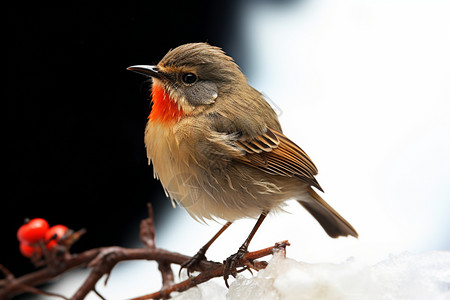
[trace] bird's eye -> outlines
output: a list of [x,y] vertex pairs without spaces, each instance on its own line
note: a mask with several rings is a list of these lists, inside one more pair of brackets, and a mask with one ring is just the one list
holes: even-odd
[[195,74],[191,73],[185,73],[184,75],[183,73],[182,79],[184,83],[188,84],[192,84],[196,82],[197,80],[197,76]]

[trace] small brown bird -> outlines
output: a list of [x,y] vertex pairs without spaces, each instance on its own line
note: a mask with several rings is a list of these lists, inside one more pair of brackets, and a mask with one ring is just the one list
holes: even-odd
[[246,217],[259,218],[254,228],[237,253],[227,258],[224,276],[226,282],[229,275],[236,275],[235,262],[244,256],[251,240],[268,212],[281,209],[286,200],[295,199],[319,222],[329,236],[335,238],[341,236],[359,236],[354,228],[315,192],[312,187],[324,191],[314,177],[318,172],[316,166],[303,150],[283,134],[276,114],[260,92],[252,88],[236,63],[219,48],[205,43],[193,43],[180,46],[168,52],[156,66],[136,65],[127,69],[152,78],[152,107],[145,133],[145,143],[149,160],[153,165],[155,177],[159,179],[172,202],[182,205],[192,217],[198,220],[221,219],[228,221],[221,230],[189,261],[182,265],[189,270],[205,257],[206,251],[218,236],[235,220]]

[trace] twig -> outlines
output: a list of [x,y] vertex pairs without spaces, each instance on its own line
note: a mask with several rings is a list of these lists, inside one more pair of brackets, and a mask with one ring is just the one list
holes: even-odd
[[[70,299],[75,300],[84,299],[88,293],[92,291],[102,298],[95,287],[97,282],[106,274],[105,285],[110,273],[117,263],[130,260],[152,260],[158,262],[158,267],[162,277],[162,288],[158,292],[133,299],[133,300],[170,298],[172,292],[181,292],[215,277],[219,277],[223,275],[224,264],[210,261],[204,260],[194,267],[194,271],[200,271],[198,275],[178,283],[174,283],[174,275],[170,264],[181,265],[191,258],[188,256],[156,247],[155,240],[155,233],[152,207],[148,205],[149,217],[141,221],[140,238],[146,247],[140,248],[106,247],[88,250],[79,254],[69,254],[68,249],[72,243],[68,243],[66,248],[62,250],[63,255],[58,255],[61,251],[55,247],[50,252],[46,252],[44,260],[46,264],[43,268],[17,278],[4,266],[0,264],[0,272],[5,276],[0,281],[0,299],[7,299],[19,294],[27,292],[44,294],[50,296],[56,296],[67,299],[63,296],[38,290],[35,286],[47,282],[63,273],[75,268],[87,267],[91,268],[91,272],[77,291]],[[266,267],[267,263],[256,259],[284,250],[290,244],[286,240],[271,247],[248,253],[240,260],[236,262],[236,268],[252,269],[259,270]],[[68,237],[76,240],[84,231],[75,232],[76,237]]]
[[[148,205],[148,213],[149,217],[142,221],[140,225],[140,237],[142,242],[148,247],[152,249],[156,249],[155,236],[156,238],[156,233],[154,225],[153,211],[150,202]],[[163,260],[157,260],[158,266],[159,271],[161,272],[163,289],[174,282],[174,275],[171,266],[170,262]]]
[[29,273],[17,278],[9,276],[7,278],[0,280],[0,299],[6,299],[15,295],[25,292],[23,286],[36,286],[47,282],[65,272],[72,269],[84,266],[101,252],[103,248],[97,248],[95,249],[88,250],[78,255],[72,255],[70,258],[66,260],[64,265],[52,265],[36,271]]
[[141,221],[140,228],[140,238],[143,244],[150,248],[154,248],[156,247],[155,240],[155,232],[153,215],[153,211],[152,207],[150,203],[148,203],[148,213],[149,217]]
[[[157,292],[139,297],[133,298],[131,300],[163,299],[170,297],[170,293],[175,292],[181,292],[205,282],[213,278],[223,276],[225,264],[216,264],[216,266],[212,268],[202,272],[198,275],[194,277],[191,277],[181,282],[172,285],[168,287],[164,288]],[[275,246],[248,253],[240,260],[236,264],[237,268],[246,266],[246,261],[252,261],[265,256],[273,254],[279,251],[285,251],[285,247],[289,245],[288,241],[283,241],[283,242],[275,244]],[[255,264],[262,268],[266,267],[267,263],[259,263]]]
[[38,295],[49,296],[61,298],[66,300],[70,300],[68,298],[62,295],[45,291],[44,291],[32,286],[24,286],[22,287],[25,292],[26,292]]
[[158,268],[161,273],[162,277],[162,287],[163,289],[166,288],[172,284],[173,284],[174,280],[174,275],[170,263],[166,261],[163,261],[159,262]]

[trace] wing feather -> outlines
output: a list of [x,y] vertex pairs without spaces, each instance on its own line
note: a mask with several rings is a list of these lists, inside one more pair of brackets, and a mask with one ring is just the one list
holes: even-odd
[[238,140],[235,144],[245,152],[245,155],[234,159],[273,175],[278,175],[291,177],[295,176],[304,182],[309,184],[323,191],[314,177],[318,172],[317,168],[309,157],[302,149],[280,132],[272,129],[268,128],[265,133],[251,140]]

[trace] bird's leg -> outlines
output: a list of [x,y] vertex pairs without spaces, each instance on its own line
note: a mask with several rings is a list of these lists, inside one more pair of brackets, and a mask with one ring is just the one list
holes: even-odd
[[231,222],[227,222],[206,244],[202,247],[199,250],[192,258],[182,264],[180,269],[179,274],[180,275],[183,268],[186,268],[188,276],[190,276],[190,272],[191,272],[194,266],[195,266],[203,260],[206,259],[205,254],[206,252],[216,239],[233,223]]
[[226,286],[229,287],[227,280],[228,280],[229,274],[236,278],[237,271],[235,267],[237,261],[243,258],[248,251],[248,247],[250,243],[256,232],[264,220],[268,212],[263,212],[259,217],[255,225],[247,238],[237,252],[226,259],[225,263],[224,272],[223,276],[225,281]]

